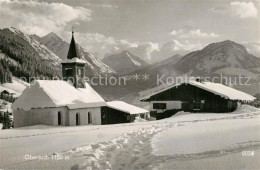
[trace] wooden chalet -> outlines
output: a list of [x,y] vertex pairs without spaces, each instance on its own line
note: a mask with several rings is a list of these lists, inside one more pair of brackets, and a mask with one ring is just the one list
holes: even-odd
[[173,114],[180,110],[191,112],[216,112],[214,113],[230,112],[234,111],[237,107],[239,101],[244,102],[251,102],[256,98],[248,94],[232,88],[218,83],[206,82],[202,82],[199,80],[191,81],[173,85],[165,89],[159,91],[155,93],[149,95],[141,99],[141,101],[150,102],[150,109],[152,112],[161,113],[168,112],[172,111]]

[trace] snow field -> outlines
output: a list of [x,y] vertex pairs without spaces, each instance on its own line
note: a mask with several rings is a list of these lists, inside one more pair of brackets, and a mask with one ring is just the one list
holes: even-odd
[[[97,144],[84,146],[83,148],[88,148],[86,149],[76,148],[76,149],[68,151],[69,154],[75,154],[75,152],[82,155],[86,157],[86,161],[83,162],[85,163],[73,165],[71,168],[74,169],[93,169],[91,168],[98,169],[116,169],[125,167],[129,167],[136,164],[134,163],[141,157],[143,152],[142,145],[150,140],[153,135],[163,130],[160,126],[154,126],[150,129],[145,129],[145,128],[127,133],[124,134],[120,137],[110,140],[106,142],[102,142]],[[122,162],[121,164],[117,165],[118,161]]]
[[[114,169],[130,167],[136,168],[142,166],[138,164],[143,164],[146,166],[151,163],[149,160],[146,164],[142,161],[137,162],[140,158],[145,157],[141,154],[148,154],[152,151],[150,149],[148,153],[144,151],[145,147],[142,146],[149,144],[150,139],[156,134],[164,130],[164,126],[160,125],[154,125],[150,128],[143,128],[129,132],[130,133],[125,133],[121,136],[107,141],[79,147],[64,152],[58,153],[52,153],[58,155],[63,155],[63,157],[69,156],[72,157],[85,157],[85,161],[80,164],[76,164],[71,167],[71,169]],[[122,164],[117,164],[119,160]]]
[[[231,121],[254,119],[259,120],[260,113],[258,109],[253,108],[249,106],[243,106],[235,114],[224,116],[196,120],[175,122],[173,117],[167,120],[160,124],[155,124],[150,128],[144,128],[127,133],[122,136],[109,141],[97,144],[95,147],[91,146],[87,146],[86,148],[92,148],[79,152],[87,157],[83,164],[76,164],[72,166],[72,169],[118,169],[131,168],[136,169],[151,168],[155,166],[160,166],[165,162],[172,161],[172,159],[185,159],[203,158],[213,156],[221,156],[240,151],[244,149],[258,147],[260,146],[260,141],[250,141],[250,136],[245,136],[243,140],[235,139],[225,147],[218,150],[218,146],[214,145],[214,143],[208,147],[206,141],[205,144],[204,151],[196,153],[189,153],[189,147],[183,148],[188,153],[176,153],[172,152],[166,156],[154,153],[156,149],[153,142],[151,143],[156,136],[166,132],[166,134],[158,146],[166,145],[166,150],[173,151],[170,148],[174,145],[175,141],[170,138],[175,133],[167,133],[170,129],[177,129],[179,126],[182,130],[186,125],[188,130],[192,129],[194,124],[200,125],[202,123],[208,123],[212,126],[212,121],[220,123],[222,127],[223,132],[226,133],[225,128],[222,123],[224,120],[224,126],[228,123],[235,123]],[[198,138],[202,136],[197,137],[188,140],[198,140]],[[238,132],[231,128],[231,132],[237,133]],[[224,134],[221,138],[225,138]],[[70,155],[73,151],[69,151]],[[257,133],[259,132],[255,131],[253,132]],[[167,139],[171,139],[168,142]],[[181,142],[185,143],[185,140]],[[224,139],[222,142],[226,142]],[[199,132],[201,129],[198,129]]]
[[[62,167],[68,169],[149,169],[168,169],[175,166],[176,161],[183,161],[178,163],[178,167],[188,168],[186,161],[194,163],[198,168],[200,164],[193,160],[209,159],[203,161],[206,163],[216,159],[221,156],[227,156],[231,159],[233,154],[240,158],[238,153],[243,150],[255,150],[256,154],[260,146],[259,139],[255,137],[260,129],[259,127],[260,109],[254,108],[250,106],[242,105],[236,112],[225,114],[188,113],[184,112],[180,112],[170,118],[161,120],[126,124],[95,126],[67,127],[59,127],[37,126],[2,131],[0,134],[1,143],[0,147],[5,152],[6,158],[13,156],[15,159],[4,159],[3,168],[18,168],[31,166],[33,168],[38,167],[42,169],[54,169],[58,167]],[[24,152],[35,154],[61,155],[64,157],[68,156],[71,160],[60,161],[56,162],[50,161],[44,161],[40,162],[34,161],[29,162],[22,159]],[[188,142],[193,141],[204,146],[198,148],[197,152],[183,152],[177,148],[184,148],[184,151],[191,151],[190,148],[195,147]],[[153,143],[163,134],[159,151],[157,144]],[[230,141],[226,146],[222,145],[226,140],[227,134],[231,134]],[[170,154],[162,153],[164,145],[168,147]],[[29,147],[25,146],[21,150],[20,143],[28,143]],[[213,130],[218,129],[218,134],[212,133],[211,129]],[[217,143],[207,139],[216,139]],[[221,161],[225,161],[225,159],[217,159]],[[209,131],[207,134],[202,130]],[[215,135],[207,136],[211,133]],[[14,148],[15,152],[9,148]],[[213,164],[208,163],[208,167]],[[220,168],[223,164],[219,163]],[[238,138],[239,135],[243,137]],[[219,141],[221,145],[218,145]]]

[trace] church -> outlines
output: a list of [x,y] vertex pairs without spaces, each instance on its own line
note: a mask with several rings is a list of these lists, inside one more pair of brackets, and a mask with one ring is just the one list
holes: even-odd
[[85,69],[84,69],[86,61],[80,57],[75,41],[73,31],[72,33],[72,37],[66,61],[62,61],[62,72],[63,80],[37,80],[24,90],[20,97],[18,97],[12,105],[13,112],[14,128],[41,124],[45,125],[56,126],[60,125],[65,126],[87,125],[91,124],[96,125],[133,122],[136,116],[146,117],[150,113],[146,110],[120,101],[106,102],[88,83],[84,82],[84,75]]

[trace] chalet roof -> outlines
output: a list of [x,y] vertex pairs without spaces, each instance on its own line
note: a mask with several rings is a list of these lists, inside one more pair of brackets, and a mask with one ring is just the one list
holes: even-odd
[[69,49],[68,53],[67,58],[68,59],[76,58],[81,59],[80,55],[79,55],[76,43],[74,37],[74,32],[72,32],[72,36]]
[[11,105],[14,110],[19,109],[29,110],[33,108],[59,107],[66,106],[70,109],[84,108],[89,107],[93,107],[106,106],[106,104],[102,97],[87,83],[85,84],[86,88],[76,88],[65,81],[55,80],[36,80],[33,84],[26,88],[18,99]]
[[131,105],[122,101],[110,101],[112,102],[107,102],[107,106],[114,109],[125,112],[131,114],[135,114],[148,113],[149,111],[133,105]]
[[140,99],[142,101],[146,101],[150,100],[151,97],[163,92],[172,88],[176,88],[180,85],[185,84],[189,84],[210,92],[220,96],[224,98],[232,100],[251,101],[255,100],[256,98],[246,93],[235,89],[219,83],[206,82],[188,81],[186,82],[184,82],[177,84],[172,85],[168,87],[157,92],[151,94],[147,96]]

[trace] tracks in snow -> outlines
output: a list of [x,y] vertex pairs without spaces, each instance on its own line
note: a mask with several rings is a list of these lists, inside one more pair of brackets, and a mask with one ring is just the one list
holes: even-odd
[[173,128],[176,126],[184,126],[188,124],[193,123],[205,121],[212,121],[228,119],[237,119],[252,118],[260,113],[258,112],[251,113],[242,115],[237,115],[219,118],[213,118],[207,119],[186,121],[172,122],[164,122],[161,124],[155,124],[150,128],[145,128],[127,133],[122,136],[106,142],[101,142],[97,144],[89,145],[83,147],[79,147],[73,150],[63,153],[66,154],[72,154],[75,156],[85,157],[85,161],[80,164],[76,164],[71,167],[71,169],[143,169],[147,168],[150,169],[153,167],[158,166],[162,163],[167,161],[171,161],[176,159],[180,160],[189,159],[202,159],[208,157],[213,157],[226,155],[231,153],[235,153],[247,148],[260,148],[260,141],[255,141],[247,143],[242,144],[238,144],[232,147],[219,150],[214,150],[201,153],[191,154],[182,154],[167,156],[157,156],[152,153],[152,148],[150,142],[151,138],[156,134],[168,129],[169,128]]
[[[81,148],[77,148],[69,152],[77,155],[78,156],[82,156],[86,157],[86,161],[81,164],[77,164],[71,167],[71,169],[123,169],[127,169],[131,168],[136,169],[148,167],[152,163],[150,162],[156,161],[156,156],[151,154],[152,150],[150,144],[150,140],[152,136],[162,131],[168,127],[164,126],[157,125],[147,129],[143,128],[139,130],[128,133],[126,133],[122,136],[115,139],[109,141],[87,146]],[[86,150],[83,149],[86,148]]]

